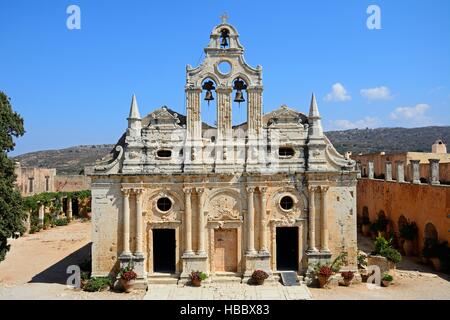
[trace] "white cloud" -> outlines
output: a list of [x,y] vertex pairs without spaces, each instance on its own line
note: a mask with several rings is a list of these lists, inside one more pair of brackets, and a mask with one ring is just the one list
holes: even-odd
[[344,120],[337,120],[331,121],[333,129],[345,129],[343,130],[359,128],[357,129],[366,128],[373,128],[379,125],[379,119],[375,117],[366,117],[364,118],[356,121]]
[[333,101],[336,102],[343,102],[348,101],[352,99],[350,95],[348,95],[346,90],[342,84],[341,83],[337,83],[332,86],[332,91],[325,96],[324,100],[329,102]]
[[395,111],[390,114],[390,118],[394,120],[418,120],[425,117],[425,112],[431,107],[427,104],[417,104],[416,106],[412,107],[399,107],[395,109]]
[[369,100],[388,100],[392,98],[391,93],[389,88],[385,86],[381,86],[381,87],[370,88],[366,89],[361,89],[360,92],[361,96]]

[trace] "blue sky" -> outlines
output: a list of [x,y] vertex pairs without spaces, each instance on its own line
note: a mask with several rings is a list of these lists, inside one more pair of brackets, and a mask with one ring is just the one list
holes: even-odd
[[[307,114],[311,92],[316,94],[325,130],[335,129],[402,126],[446,125],[450,124],[450,0],[382,1],[347,0],[337,1],[193,1],[84,0],[80,1],[50,0],[0,0],[0,38],[2,42],[0,53],[0,88],[11,97],[13,106],[25,119],[26,135],[18,140],[13,155],[31,151],[66,147],[81,144],[115,143],[125,129],[132,94],[136,93],[141,114],[146,114],[165,104],[184,115],[185,64],[198,65],[213,26],[220,22],[220,16],[225,10],[230,17],[229,22],[238,29],[248,63],[253,66],[263,65],[264,111],[267,112],[285,104]],[[67,7],[73,4],[81,8],[81,30],[70,30],[66,27]],[[366,25],[367,9],[373,3],[381,8],[381,30],[369,30]],[[236,122],[244,118],[245,107],[233,111]],[[205,109],[204,118],[210,122],[214,116],[214,111]]]

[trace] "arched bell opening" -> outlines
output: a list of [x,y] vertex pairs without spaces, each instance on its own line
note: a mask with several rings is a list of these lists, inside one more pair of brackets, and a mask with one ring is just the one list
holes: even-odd
[[201,121],[206,123],[210,126],[216,128],[217,126],[217,95],[216,91],[217,85],[213,79],[209,78],[205,78],[202,83],[201,104]]
[[247,90],[248,86],[247,82],[241,77],[237,77],[233,82],[232,101],[232,126],[238,126],[248,121],[247,117],[248,95]]
[[219,37],[220,44],[220,48],[224,49],[228,49],[230,46],[230,31],[229,29],[224,27],[220,31],[220,39]]

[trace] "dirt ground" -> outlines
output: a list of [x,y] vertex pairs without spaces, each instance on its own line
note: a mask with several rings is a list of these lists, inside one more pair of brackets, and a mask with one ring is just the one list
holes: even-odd
[[126,294],[110,292],[89,293],[67,287],[66,283],[68,275],[66,271],[68,266],[78,264],[89,258],[91,247],[91,222],[74,221],[68,226],[57,227],[34,234],[27,235],[18,239],[11,240],[11,250],[7,253],[6,260],[0,263],[0,299],[41,299],[45,300],[50,299],[141,299],[145,293]]
[[[52,228],[33,235],[29,235],[11,241],[11,251],[6,255],[6,260],[0,263],[0,300],[19,299],[91,300],[102,299],[143,299],[145,292],[137,292],[129,294],[110,292],[89,293],[67,287],[66,282],[68,276],[66,272],[68,265],[79,264],[89,257],[91,242],[91,222],[82,222],[76,221],[67,226]],[[369,287],[365,284],[356,284],[349,287],[335,287],[328,289],[309,288],[313,299],[323,300],[334,299],[340,300],[377,299],[443,299],[450,300],[450,277],[433,271],[430,267],[417,263],[416,258],[403,258],[402,262],[398,265],[394,282],[389,288]],[[370,253],[372,244],[370,239],[360,237],[358,241],[360,249]]]

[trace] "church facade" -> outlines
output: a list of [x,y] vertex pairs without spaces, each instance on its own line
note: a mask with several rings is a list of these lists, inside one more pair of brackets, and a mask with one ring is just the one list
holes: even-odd
[[[317,103],[313,94],[307,115],[285,106],[263,115],[263,96],[262,67],[249,67],[244,58],[244,49],[235,28],[224,20],[212,30],[203,62],[197,67],[187,66],[185,91],[186,101],[186,117],[164,106],[142,118],[134,95],[128,119],[128,128],[109,157],[97,163],[91,172],[93,224],[92,270],[93,276],[104,276],[118,270],[119,266],[131,263],[142,282],[163,277],[185,281],[191,272],[199,270],[207,273],[211,281],[221,278],[249,278],[255,269],[262,269],[275,276],[282,270],[296,271],[299,276],[305,275],[312,263],[328,261],[342,252],[348,253],[348,270],[356,270],[357,243],[356,234],[356,174],[355,162],[339,154],[324,134]],[[234,102],[243,103],[247,111],[247,122],[232,126],[232,110]],[[203,122],[201,116],[207,102],[217,109],[217,124],[214,128]]]

